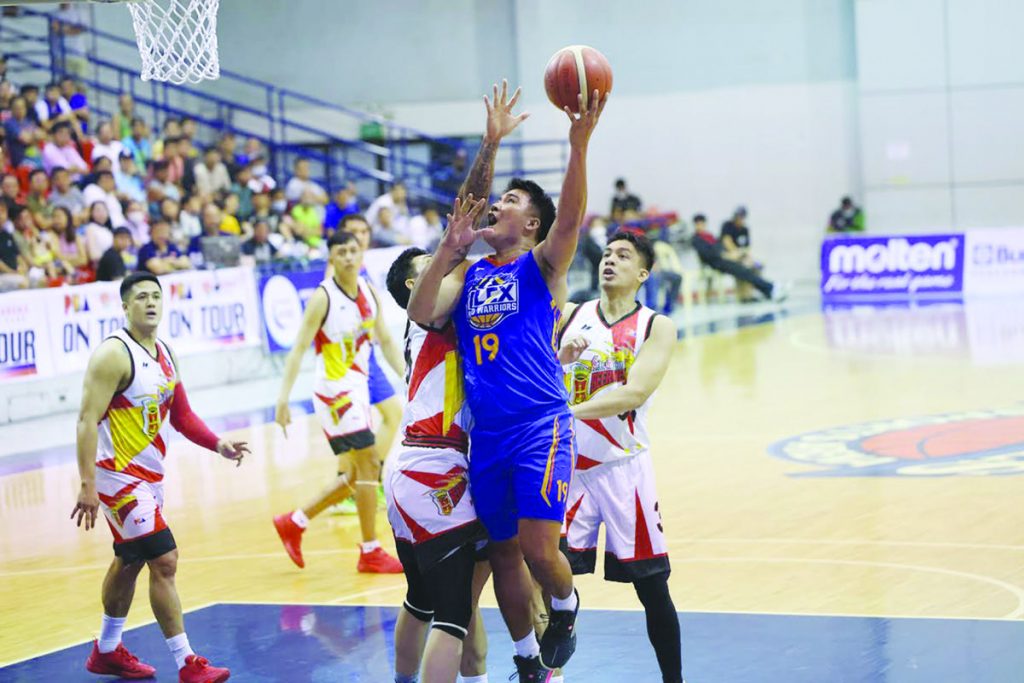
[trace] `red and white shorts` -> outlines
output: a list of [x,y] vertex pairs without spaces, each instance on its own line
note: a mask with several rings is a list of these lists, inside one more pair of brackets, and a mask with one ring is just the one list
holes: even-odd
[[424,571],[455,549],[466,543],[474,542],[484,536],[470,495],[466,455],[455,450],[403,446],[402,451],[394,453],[386,462],[383,482],[387,505],[387,515],[397,541],[413,544],[420,568]]
[[336,455],[352,450],[366,448],[374,445],[372,414],[368,384],[363,381],[357,382],[336,383],[335,388],[329,391],[322,385],[318,385],[313,397],[314,411],[318,418],[325,435],[330,443]]
[[168,527],[162,516],[163,496],[163,482],[149,482],[118,472],[97,468],[96,473],[96,483],[103,513],[111,529],[116,543],[131,541],[153,534]]
[[576,469],[570,484],[562,533],[562,549],[569,559],[574,574],[595,573],[599,528],[603,524],[606,530],[605,580],[626,582],[669,571],[667,544],[661,520],[650,451],[638,455],[598,464],[584,470]]

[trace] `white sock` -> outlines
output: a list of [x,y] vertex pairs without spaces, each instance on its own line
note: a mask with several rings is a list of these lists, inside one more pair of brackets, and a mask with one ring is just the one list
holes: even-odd
[[373,540],[369,541],[360,543],[361,551],[364,553],[369,553],[381,547],[379,540]]
[[98,649],[100,653],[107,653],[111,652],[117,648],[121,641],[121,637],[126,618],[116,618],[103,614],[101,633],[98,639]]
[[299,509],[292,513],[291,519],[294,523],[302,529],[306,529],[309,523],[309,519],[303,510]]
[[465,677],[460,675],[457,680],[457,683],[488,683],[488,676],[486,673],[478,676]]
[[188,656],[194,655],[185,632],[165,640],[175,660],[179,671],[184,667]]
[[577,595],[574,589],[567,598],[561,599],[552,596],[551,603],[551,609],[559,611],[575,611],[577,607],[578,603]]
[[534,631],[530,631],[527,636],[520,640],[514,642],[515,654],[520,657],[529,658],[538,657],[540,653],[540,647]]

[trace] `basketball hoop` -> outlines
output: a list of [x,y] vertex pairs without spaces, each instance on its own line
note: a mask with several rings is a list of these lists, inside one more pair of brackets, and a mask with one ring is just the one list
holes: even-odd
[[141,80],[165,81],[177,84],[193,83],[220,78],[220,72],[216,29],[219,0],[128,0],[127,5],[132,17],[142,64]]

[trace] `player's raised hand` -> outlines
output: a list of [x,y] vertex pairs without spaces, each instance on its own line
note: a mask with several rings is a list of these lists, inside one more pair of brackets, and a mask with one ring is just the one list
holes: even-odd
[[285,437],[287,438],[287,426],[291,423],[290,408],[287,401],[277,403],[275,410],[275,422],[281,427]]
[[485,199],[476,200],[471,193],[464,202],[456,197],[452,212],[447,215],[447,227],[441,242],[441,246],[456,252],[466,252],[478,237],[485,237],[494,231],[490,228],[483,228],[478,231],[475,227],[486,203]]
[[563,365],[567,365],[576,362],[589,345],[589,340],[582,336],[578,336],[569,340],[563,344],[558,353],[558,360]]
[[574,114],[568,106],[563,108],[571,123],[569,134],[570,145],[577,148],[586,146],[593,131],[608,100],[611,91],[606,92],[603,97],[599,95],[599,91],[595,89],[589,99],[589,107],[584,108],[582,94],[579,95],[579,114]]
[[95,526],[100,501],[94,484],[88,485],[83,481],[81,488],[76,504],[69,518],[73,519],[77,516],[76,526],[81,527],[84,520],[85,526],[85,530],[89,530]]
[[220,455],[227,459],[232,460],[236,463],[236,467],[240,466],[244,456],[251,453],[245,441],[231,441],[224,439],[219,439],[217,445],[217,450]]
[[512,110],[516,104],[521,94],[521,88],[517,88],[509,100],[508,95],[508,84],[507,79],[502,80],[500,95],[498,85],[493,85],[493,100],[485,95],[484,100],[487,112],[486,140],[497,141],[511,133],[519,124],[531,115],[527,112],[517,115],[513,114]]

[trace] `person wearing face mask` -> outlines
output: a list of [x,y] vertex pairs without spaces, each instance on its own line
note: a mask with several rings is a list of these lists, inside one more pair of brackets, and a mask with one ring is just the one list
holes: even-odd
[[863,232],[865,229],[863,212],[860,207],[856,206],[850,197],[847,196],[842,198],[840,207],[831,214],[828,225],[827,232],[832,233],[844,233]]

